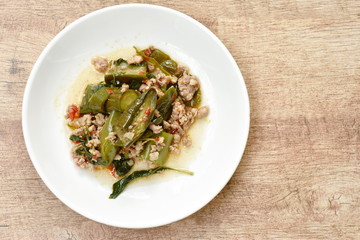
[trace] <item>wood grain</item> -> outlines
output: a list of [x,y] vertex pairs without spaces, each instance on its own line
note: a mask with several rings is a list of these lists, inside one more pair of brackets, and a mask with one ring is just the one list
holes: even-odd
[[0,239],[332,239],[360,239],[360,30],[360,1],[354,0],[309,1],[233,0],[188,1],[145,1],[179,10],[197,19],[211,30],[223,41],[235,58],[245,79],[251,102],[251,126],[248,144],[242,160],[234,176],[220,194],[204,208],[184,220],[165,226],[151,229],[135,230],[111,227],[91,221],[72,211],[58,200],[47,188],[37,174],[29,158],[24,144],[21,127],[21,106],[24,88],[33,65],[46,44],[62,29],[77,18],[97,9],[129,1],[71,1],[65,0],[43,1],[8,1],[0,0],[0,43],[1,60],[0,77],[0,176]]

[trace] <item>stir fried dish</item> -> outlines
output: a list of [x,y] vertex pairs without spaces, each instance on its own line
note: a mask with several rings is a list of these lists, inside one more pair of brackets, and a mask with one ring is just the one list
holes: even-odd
[[[128,183],[138,178],[152,175],[165,170],[178,171],[187,174],[193,173],[182,169],[176,169],[166,166],[170,154],[180,154],[182,147],[190,147],[192,143],[188,130],[196,119],[207,117],[209,107],[201,105],[201,92],[199,80],[191,74],[188,68],[179,64],[168,55],[159,49],[150,46],[142,50],[134,47],[137,53],[128,59],[110,59],[103,57],[95,57],[90,61],[94,69],[104,77],[99,83],[87,85],[83,93],[81,103],[73,103],[67,108],[66,122],[71,130],[70,139],[72,143],[72,156],[76,165],[82,168],[97,170],[107,170],[118,180],[114,184],[110,198],[116,198],[124,190]],[[134,171],[134,165],[141,163],[144,169]]]

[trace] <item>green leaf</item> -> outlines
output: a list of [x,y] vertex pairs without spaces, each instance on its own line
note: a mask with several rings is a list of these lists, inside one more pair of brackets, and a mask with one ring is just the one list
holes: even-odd
[[118,197],[124,190],[129,183],[135,179],[143,177],[146,177],[155,174],[164,170],[172,170],[191,175],[193,175],[193,173],[189,171],[186,170],[176,169],[164,166],[160,166],[152,169],[136,171],[113,184],[113,191],[109,197],[110,199],[114,199]]
[[153,169],[148,170],[144,170],[136,171],[129,175],[125,177],[113,184],[113,191],[109,197],[110,199],[114,199],[120,195],[128,184],[135,179],[149,176],[161,171],[165,170],[167,168],[162,167],[158,167]]
[[128,64],[129,63],[125,60],[121,58],[118,59],[114,61],[113,60],[113,64],[116,66],[119,66],[120,64],[124,62],[124,63]]
[[128,159],[125,158],[124,155],[121,155],[121,159],[119,160],[114,160],[113,163],[115,167],[116,172],[118,176],[123,176],[127,174],[130,171],[134,164],[132,160]]
[[98,158],[95,162],[94,160],[90,160],[90,163],[94,165],[101,166],[106,166],[107,163],[106,162],[104,159],[100,157],[101,158]]
[[83,142],[83,139],[79,136],[75,135],[71,135],[69,139],[74,142]]
[[130,83],[129,88],[134,90],[138,90],[142,83],[143,82],[139,81],[134,80]]
[[150,79],[153,78],[157,78],[151,73],[147,73],[146,76],[146,77]]

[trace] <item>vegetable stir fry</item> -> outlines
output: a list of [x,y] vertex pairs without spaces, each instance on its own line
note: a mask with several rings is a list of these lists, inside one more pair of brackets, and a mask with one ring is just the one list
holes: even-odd
[[[165,170],[178,171],[187,174],[193,174],[186,170],[170,168],[166,164],[170,154],[180,154],[181,146],[190,147],[192,142],[187,132],[196,119],[205,117],[210,109],[206,106],[201,106],[201,93],[199,81],[195,76],[191,75],[187,68],[178,64],[168,54],[151,46],[141,51],[135,47],[136,53],[132,58],[128,59],[121,58],[113,60],[101,57],[94,57],[91,62],[95,70],[104,76],[102,82],[87,85],[80,104],[73,104],[68,107],[66,117],[68,126],[73,130],[69,138],[73,144],[72,156],[76,164],[81,168],[96,169],[107,169],[118,180],[113,186],[113,191],[109,198],[116,198],[124,190],[128,183],[135,179],[152,175]],[[147,163],[145,168],[137,171],[133,170],[135,163]]]

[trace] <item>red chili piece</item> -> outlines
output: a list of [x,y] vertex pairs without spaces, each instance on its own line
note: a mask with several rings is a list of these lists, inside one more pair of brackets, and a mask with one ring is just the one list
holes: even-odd
[[151,113],[152,109],[151,108],[147,108],[145,111],[145,113],[148,117]]
[[72,122],[75,118],[76,118],[80,116],[80,113],[77,111],[79,111],[77,106],[75,105],[70,105],[70,108],[68,116]]
[[148,49],[145,49],[144,54],[149,57],[152,52],[150,48],[146,48]]
[[115,174],[116,170],[114,165],[113,164],[111,165],[107,168],[110,172],[113,177],[115,177]]

